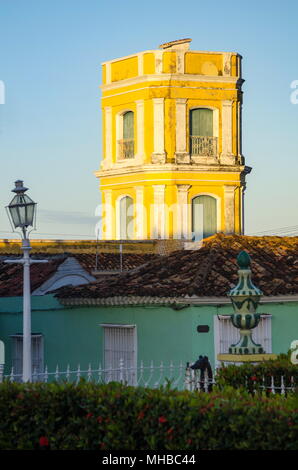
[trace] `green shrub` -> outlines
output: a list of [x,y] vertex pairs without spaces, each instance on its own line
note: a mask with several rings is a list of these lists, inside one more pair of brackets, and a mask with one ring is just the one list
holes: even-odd
[[272,360],[255,364],[248,363],[239,366],[231,365],[218,369],[217,373],[216,382],[218,386],[230,386],[235,388],[244,387],[250,392],[259,390],[270,392],[272,388],[272,376],[275,393],[281,392],[282,378],[286,393],[291,389],[295,391],[297,390],[298,380],[298,367],[290,362],[287,355],[280,355],[276,360]]
[[94,450],[189,450],[262,449],[266,450],[298,449],[298,397],[294,395],[288,398],[277,396],[270,398],[262,396],[255,399],[247,392],[230,388],[210,393],[200,393],[160,389],[156,390],[130,387],[115,383],[104,385],[89,384],[82,382],[76,386],[69,384],[18,384],[4,383],[0,385],[0,449],[39,449],[43,446],[52,450],[68,449],[73,450],[85,449]]

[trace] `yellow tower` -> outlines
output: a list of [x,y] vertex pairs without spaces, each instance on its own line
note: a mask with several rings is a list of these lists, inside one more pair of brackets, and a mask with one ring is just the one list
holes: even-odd
[[190,39],[183,39],[161,45],[159,49],[147,51],[103,63],[102,107],[103,115],[103,158],[100,169],[95,174],[100,180],[103,209],[102,239],[151,239],[166,238],[196,240],[218,232],[243,234],[243,204],[246,174],[252,169],[245,166],[241,150],[241,114],[242,98],[241,57],[238,53],[189,51]]

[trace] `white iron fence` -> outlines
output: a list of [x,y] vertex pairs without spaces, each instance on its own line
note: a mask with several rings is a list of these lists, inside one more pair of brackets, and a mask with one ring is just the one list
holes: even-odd
[[[81,379],[85,379],[86,381],[101,384],[108,383],[113,381],[132,386],[139,386],[147,388],[158,388],[162,386],[168,386],[173,389],[207,392],[212,391],[213,386],[218,385],[217,380],[217,369],[212,379],[208,377],[207,371],[203,373],[199,370],[193,370],[189,365],[182,362],[178,364],[160,362],[158,366],[152,361],[147,364],[141,361],[139,367],[126,367],[122,358],[117,368],[113,368],[103,369],[100,364],[98,368],[92,368],[90,363],[87,369],[81,369],[80,365],[75,369],[71,369],[69,364],[65,370],[61,370],[57,364],[55,372],[49,372],[47,365],[42,373],[35,370],[32,375],[32,382],[41,382],[45,383],[54,382],[79,383]],[[276,394],[286,395],[290,392],[295,392],[297,385],[293,377],[287,378],[270,376],[254,382],[250,377],[246,382],[246,388],[253,392],[262,391],[266,391]],[[0,368],[0,383],[4,380],[12,382],[22,382],[22,374],[15,374],[12,367],[10,375],[3,375]]]

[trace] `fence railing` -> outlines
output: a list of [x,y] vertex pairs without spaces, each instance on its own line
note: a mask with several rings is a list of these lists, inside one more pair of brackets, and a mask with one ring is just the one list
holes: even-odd
[[[219,384],[217,378],[217,369],[211,379],[206,372],[198,370],[193,370],[189,365],[182,362],[178,364],[160,362],[157,366],[152,360],[148,363],[141,361],[138,367],[126,366],[122,358],[117,366],[106,368],[102,368],[100,364],[98,368],[92,368],[90,363],[87,369],[82,369],[79,364],[74,370],[68,365],[65,370],[61,370],[57,364],[55,371],[49,372],[47,365],[43,372],[34,370],[32,376],[32,382],[40,382],[47,383],[55,381],[56,382],[79,383],[81,379],[85,379],[86,381],[101,384],[108,383],[113,381],[132,386],[139,386],[147,388],[158,388],[161,386],[168,386],[174,389],[205,392],[211,392],[213,387]],[[294,377],[286,378],[284,376],[278,377],[268,376],[253,382],[251,377],[248,377],[245,384],[245,388],[254,393],[262,391],[284,395],[295,391],[297,387]],[[12,382],[22,382],[22,374],[16,374],[12,368],[10,374],[6,375],[1,374],[0,368],[0,383],[4,380]]]
[[217,137],[201,136],[190,136],[190,154],[196,156],[216,156],[217,154]]
[[134,139],[123,139],[118,141],[119,151],[119,159],[123,159],[132,158],[134,157]]

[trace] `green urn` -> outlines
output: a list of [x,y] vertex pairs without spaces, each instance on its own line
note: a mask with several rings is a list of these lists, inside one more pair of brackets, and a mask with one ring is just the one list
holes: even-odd
[[252,354],[261,354],[266,353],[261,345],[255,343],[252,338],[252,329],[256,327],[260,320],[260,315],[256,313],[256,312],[262,293],[252,282],[251,277],[251,271],[250,267],[251,263],[250,257],[247,252],[243,251],[239,253],[237,258],[239,282],[228,294],[233,304],[234,312],[231,316],[232,323],[235,327],[240,329],[240,341],[236,344],[232,344],[229,349],[229,354],[241,354],[245,355]]

